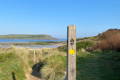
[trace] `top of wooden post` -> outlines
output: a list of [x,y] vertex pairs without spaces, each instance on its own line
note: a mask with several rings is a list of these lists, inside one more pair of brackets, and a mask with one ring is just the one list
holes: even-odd
[[68,27],[76,27],[76,25],[75,24],[72,24],[68,25]]

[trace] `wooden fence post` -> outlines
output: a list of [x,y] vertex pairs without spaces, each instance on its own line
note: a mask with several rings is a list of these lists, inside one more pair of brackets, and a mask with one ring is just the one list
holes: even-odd
[[69,25],[67,31],[67,39],[68,37],[67,42],[67,46],[68,48],[67,53],[67,80],[76,80],[76,26],[74,25]]
[[12,80],[16,80],[15,74],[16,73],[12,72]]
[[34,50],[33,49],[34,53],[34,64],[36,64],[36,51]]

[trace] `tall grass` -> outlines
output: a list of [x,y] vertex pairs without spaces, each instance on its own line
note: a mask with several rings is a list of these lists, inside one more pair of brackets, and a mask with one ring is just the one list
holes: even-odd
[[22,48],[18,48],[12,47],[14,48],[6,49],[0,49],[0,80],[11,80],[12,76],[11,73],[14,72],[15,72],[16,76],[17,79],[24,80],[28,78],[29,77],[31,76],[26,76],[26,74],[29,75],[27,74],[31,75],[32,71],[32,67],[37,63],[46,63],[39,69],[41,69],[39,73],[42,74],[39,76],[43,79],[48,80],[59,80],[64,77],[65,69],[65,65],[66,67],[65,62],[66,62],[65,55],[67,55],[63,52],[61,52],[57,49],[53,49],[55,48],[51,49],[47,48],[43,49],[34,49],[36,50],[32,49]]
[[[0,49],[0,80],[11,80],[12,78],[11,72],[15,72],[17,80],[29,80],[28,76],[29,78],[30,77],[32,72],[32,67],[37,63],[42,65],[39,69],[39,77],[44,80],[64,80],[66,68],[66,52],[65,54],[64,50],[60,51],[60,49],[52,48],[38,49],[21,48],[11,47],[13,48],[5,49]],[[111,52],[110,50],[106,51],[100,51],[86,52],[88,51],[83,52],[81,49],[81,48],[85,48],[89,47],[93,45],[93,43],[85,42],[81,42],[77,43],[78,48],[76,49],[80,49],[79,51],[77,50],[77,80],[120,80],[120,76],[119,71],[120,71],[120,67],[119,62],[120,64],[120,58],[119,56],[120,52],[114,51],[112,50]],[[66,48],[65,45],[64,48],[60,48],[62,49],[67,49]],[[28,75],[29,73],[29,76]]]
[[21,60],[17,59],[20,58],[16,55],[15,54],[13,49],[11,50],[12,49],[4,50],[1,49],[0,52],[0,80],[12,80],[12,72],[14,72],[17,79],[24,80],[25,80],[25,74],[23,68],[22,70],[23,66]]

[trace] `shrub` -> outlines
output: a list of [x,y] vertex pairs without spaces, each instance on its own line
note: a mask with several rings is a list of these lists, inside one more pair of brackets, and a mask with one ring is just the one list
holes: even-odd
[[77,44],[77,50],[84,48],[85,49],[94,45],[95,44],[91,41],[80,41],[82,42],[77,42],[76,46]]
[[118,34],[120,34],[120,29],[110,29],[98,35],[99,39],[103,40],[106,39],[107,39],[112,36]]
[[58,47],[58,50],[61,51],[67,51],[67,45],[62,46]]
[[99,45],[98,43],[98,48],[100,48],[102,50],[115,50],[120,51],[120,33],[118,33],[113,35],[109,37],[108,37],[105,39],[100,41]]

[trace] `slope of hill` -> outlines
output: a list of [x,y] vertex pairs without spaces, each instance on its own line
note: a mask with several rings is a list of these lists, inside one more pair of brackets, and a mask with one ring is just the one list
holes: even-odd
[[[30,78],[30,75],[33,76],[35,75],[31,75],[31,72],[33,72],[37,70],[40,75],[39,74],[40,78],[41,78],[45,80],[63,80],[66,74],[65,75],[66,67],[66,58],[67,60],[66,53],[66,46],[65,46],[61,48],[51,49],[37,49],[35,50],[36,54],[36,56],[34,55],[34,51],[30,49],[22,48],[15,48],[15,47],[8,49],[0,49],[0,80],[6,80],[11,79],[12,74],[10,73],[13,72],[14,72],[16,77],[16,79],[25,80],[30,80],[31,76]],[[77,79],[75,80],[120,80],[120,51],[114,51],[113,49],[104,51],[100,50],[94,50],[89,52],[86,50],[84,50],[88,47],[92,47],[97,41],[100,41],[96,39],[101,36],[97,36],[95,37],[91,37],[78,40],[77,45]],[[36,63],[41,65],[38,70],[38,68],[35,68]],[[29,75],[29,76],[26,76],[26,74]],[[32,80],[34,80],[33,78]]]
[[53,40],[57,39],[49,35],[26,35],[22,34],[24,35],[20,34],[11,34],[9,35],[0,35],[0,38],[3,39],[40,39],[44,40],[42,39],[47,40]]
[[114,35],[119,34],[120,34],[120,29],[108,29],[107,31],[103,32],[98,35],[99,39],[106,39]]

